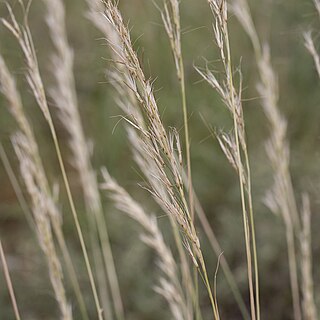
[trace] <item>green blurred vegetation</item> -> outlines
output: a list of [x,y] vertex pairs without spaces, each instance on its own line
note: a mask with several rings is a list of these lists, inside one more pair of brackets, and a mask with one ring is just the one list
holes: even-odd
[[[288,137],[291,147],[291,170],[298,200],[302,191],[306,191],[311,195],[312,205],[313,253],[316,300],[320,306],[320,275],[318,266],[320,261],[320,200],[319,148],[320,126],[320,96],[319,83],[312,60],[303,45],[302,31],[313,26],[319,37],[319,23],[311,0],[260,0],[251,2],[252,13],[261,38],[270,43],[273,64],[279,76],[280,106],[288,121]],[[233,172],[207,127],[228,129],[230,125],[228,115],[217,96],[200,78],[194,69],[194,65],[204,65],[206,59],[214,65],[217,54],[211,31],[212,18],[206,1],[181,0],[181,13],[183,32],[183,52],[185,61],[191,144],[192,169],[195,188],[235,275],[244,297],[248,297],[247,289],[244,244],[237,176]],[[69,41],[75,52],[75,76],[81,114],[85,130],[94,147],[93,160],[96,170],[105,164],[119,182],[148,208],[160,216],[159,220],[164,229],[169,229],[166,219],[147,194],[137,184],[141,179],[132,158],[122,123],[118,123],[120,111],[115,104],[111,87],[105,80],[108,52],[104,41],[85,16],[86,6],[83,1],[66,0]],[[280,218],[272,215],[262,203],[263,196],[272,183],[271,169],[264,150],[264,143],[268,136],[268,130],[256,90],[257,72],[250,43],[234,17],[230,17],[230,30],[234,64],[241,64],[244,81],[244,107],[251,162],[260,270],[262,319],[291,319],[292,310],[284,227]],[[45,264],[35,237],[22,214],[4,168],[0,165],[0,232],[9,262],[19,305],[26,319],[56,319],[55,301],[52,296]],[[158,278],[153,254],[139,240],[139,227],[125,216],[116,211],[106,199],[105,209],[128,320],[168,319],[167,307],[163,299],[154,293],[152,288]],[[147,75],[155,80],[156,94],[163,119],[167,126],[175,126],[182,132],[182,116],[179,89],[169,45],[159,14],[151,0],[120,0],[120,8],[132,31],[132,37]],[[9,34],[0,26],[0,50],[16,76],[26,109],[35,131],[51,183],[60,182],[61,178],[48,128],[26,87],[21,53]],[[45,84],[51,82],[49,54],[52,47],[48,38],[41,1],[34,1],[30,13],[30,23]],[[91,298],[78,244],[67,203],[62,188],[61,197],[65,233],[79,272],[82,276],[81,281],[89,302]],[[0,139],[6,150],[14,168],[18,173],[18,165],[10,143],[10,136],[17,128],[6,108],[4,99],[0,96]],[[240,319],[239,313],[221,270],[218,277],[218,296],[222,319]],[[14,319],[2,274],[0,274],[0,319]],[[79,211],[84,211],[78,177],[69,162],[68,170]],[[213,276],[217,260],[202,235],[206,256]],[[56,122],[66,161],[70,158],[67,143],[68,136]],[[1,4],[0,15],[6,17],[5,5]],[[208,301],[204,297],[203,308],[209,311]]]

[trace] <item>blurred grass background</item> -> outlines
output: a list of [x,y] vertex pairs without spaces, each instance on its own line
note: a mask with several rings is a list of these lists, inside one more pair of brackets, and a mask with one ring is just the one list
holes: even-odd
[[[235,275],[243,296],[248,299],[242,221],[237,177],[225,159],[216,140],[212,137],[207,127],[228,129],[231,122],[218,97],[200,78],[194,70],[194,65],[205,65],[204,57],[213,63],[217,56],[211,28],[212,18],[206,1],[181,0],[181,8],[183,53],[185,61],[191,144],[192,171],[195,188]],[[302,31],[310,27],[314,28],[319,41],[319,22],[311,0],[259,0],[251,2],[252,14],[261,37],[270,43],[273,65],[279,76],[281,110],[288,120],[288,135],[291,145],[291,172],[298,200],[302,191],[310,192],[312,204],[313,253],[316,300],[320,306],[320,235],[318,231],[320,227],[319,175],[320,99],[319,80],[314,69],[313,62],[303,45]],[[108,52],[104,41],[85,16],[86,8],[84,1],[66,0],[68,36],[75,53],[75,74],[79,104],[85,130],[94,147],[93,160],[96,170],[105,164],[119,182],[148,208],[160,216],[159,222],[166,230],[167,220],[146,193],[137,184],[141,179],[131,156],[129,146],[119,116],[120,112],[114,103],[112,90],[105,77],[105,71],[108,66]],[[230,17],[230,31],[234,63],[241,64],[244,81],[244,106],[251,162],[260,270],[262,319],[292,319],[292,312],[285,235],[282,219],[271,214],[262,203],[262,198],[272,183],[271,169],[264,150],[264,142],[268,137],[267,126],[256,91],[257,72],[250,43],[234,17]],[[0,235],[5,248],[20,308],[25,319],[57,319],[57,315],[44,262],[35,237],[26,222],[4,168],[0,164]],[[129,320],[169,319],[164,300],[154,293],[152,287],[158,277],[153,255],[139,240],[139,228],[130,220],[118,212],[105,199],[105,211],[127,316]],[[150,0],[120,0],[120,8],[132,31],[132,37],[147,75],[155,80],[156,95],[165,124],[182,129],[182,117],[179,90],[169,45],[159,13]],[[21,53],[7,31],[0,27],[0,50],[16,76],[27,112],[32,122],[50,181],[59,183],[61,179],[48,128],[26,87]],[[46,83],[51,82],[49,54],[52,48],[45,23],[41,1],[33,1],[29,19],[43,76]],[[91,297],[70,212],[62,188],[60,195],[66,237],[81,278],[81,282],[90,306]],[[15,123],[7,112],[4,99],[0,96],[0,139],[16,172],[19,168],[10,143],[10,135],[16,131]],[[221,270],[218,277],[218,297],[222,319],[241,319],[239,313]],[[14,319],[2,273],[0,277],[0,319]],[[79,213],[84,210],[78,178],[69,161],[68,170]],[[216,258],[202,236],[210,271],[215,272]],[[67,143],[67,135],[56,122],[66,161],[70,158]],[[0,12],[2,17],[8,16],[3,3]],[[209,304],[203,299],[203,309]],[[84,229],[86,220],[81,215]],[[19,13],[18,1],[14,6]]]

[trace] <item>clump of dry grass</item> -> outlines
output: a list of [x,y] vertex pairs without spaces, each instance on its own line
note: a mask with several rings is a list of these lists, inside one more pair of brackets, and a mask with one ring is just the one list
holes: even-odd
[[[31,170],[29,173],[21,172],[27,186],[30,197],[33,202],[33,208],[39,215],[39,210],[48,205],[47,211],[49,214],[47,218],[47,222],[40,220],[44,224],[45,240],[44,244],[47,245],[47,249],[53,251],[54,245],[47,242],[47,238],[50,240],[51,235],[47,234],[50,229],[49,217],[51,218],[54,229],[68,267],[70,276],[84,317],[87,318],[82,296],[75,276],[75,272],[72,266],[72,262],[65,243],[59,220],[53,205],[54,201],[51,198],[49,185],[46,179],[36,141],[31,128],[24,114],[21,100],[17,91],[13,80],[9,72],[2,68],[2,89],[9,102],[10,110],[17,122],[22,133],[15,138],[16,150],[20,161],[21,169],[25,167]],[[96,291],[92,272],[85,244],[67,178],[55,130],[49,109],[42,80],[40,74],[36,55],[30,31],[27,22],[28,7],[26,10],[22,2],[20,2],[24,17],[24,24],[20,25],[17,21],[11,7],[7,4],[10,20],[0,19],[4,25],[13,35],[16,39],[26,59],[27,69],[26,79],[31,89],[36,101],[44,115],[50,128],[57,153],[61,170],[64,180],[75,223],[81,244],[98,312],[101,318],[101,310]],[[51,274],[58,275],[58,271],[62,268],[58,266],[58,262],[54,261]],[[63,310],[67,313],[67,308],[62,306]],[[60,287],[59,294],[64,291]],[[44,253],[48,255],[50,251]],[[40,194],[34,191],[38,190]]]
[[51,282],[60,308],[61,314],[63,319],[72,319],[71,310],[66,298],[64,286],[62,281],[63,277],[61,263],[56,251],[52,233],[50,219],[58,232],[61,232],[61,217],[50,195],[48,186],[42,166],[36,142],[32,130],[24,113],[19,93],[16,88],[15,82],[8,69],[2,57],[0,55],[0,81],[1,91],[8,100],[9,110],[13,115],[17,122],[21,131],[16,134],[12,140],[14,147],[20,163],[20,172],[28,191],[32,204],[32,210],[35,227],[39,242],[46,258]]
[[[113,39],[107,38],[108,42],[116,57],[117,64],[122,65],[126,72],[126,76],[122,77],[122,73],[118,71],[117,76],[120,81],[117,83],[122,83],[129,88],[138,104],[131,104],[133,108],[137,105],[140,107],[140,111],[133,113],[128,121],[136,131],[131,131],[131,137],[130,141],[134,148],[136,161],[145,175],[149,184],[148,189],[162,209],[181,227],[185,241],[185,245],[194,264],[200,270],[210,297],[211,303],[215,318],[218,318],[217,307],[211,290],[199,239],[191,217],[190,208],[187,202],[181,173],[182,169],[182,154],[179,136],[175,130],[167,133],[160,118],[157,104],[154,96],[151,82],[146,80],[138,59],[132,47],[130,36],[127,29],[117,8],[111,1],[105,2],[105,11],[104,15],[108,22],[117,34]],[[142,114],[136,118],[133,115],[138,113]],[[111,43],[114,38],[119,42]],[[127,108],[128,104],[123,104]],[[139,122],[143,119],[143,123]]]
[[[197,198],[192,182],[186,89],[182,49],[179,4],[178,0],[164,0],[161,15],[170,44],[180,89],[184,128],[184,144],[180,140],[180,133],[174,128],[167,129],[161,118],[152,80],[147,79],[131,40],[129,29],[125,24],[115,1],[87,0],[90,18],[103,34],[111,52],[112,69],[107,71],[107,75],[116,92],[116,101],[124,114],[122,118],[126,123],[126,129],[134,159],[141,171],[145,182],[141,187],[147,191],[170,220],[175,242],[179,255],[174,257],[159,227],[155,216],[146,212],[110,175],[106,169],[102,169],[103,181],[101,187],[108,192],[116,207],[141,225],[144,230],[141,240],[156,252],[161,273],[155,290],[166,299],[173,318],[177,320],[202,319],[198,290],[198,274],[203,280],[215,320],[220,319],[216,287],[217,269],[211,282],[212,274],[208,269],[196,221],[197,216],[218,258],[218,267],[220,262],[245,319],[260,320],[260,305],[258,264],[251,183],[251,173],[242,102],[242,76],[239,68],[239,85],[237,89],[229,39],[227,0],[208,0],[214,19],[213,27],[214,37],[219,52],[222,71],[219,77],[208,68],[196,70],[217,92],[230,113],[233,123],[231,132],[220,131],[217,136],[224,155],[238,174],[245,240],[250,310],[249,316],[230,269],[221,252],[220,246]],[[2,23],[15,37],[23,53],[27,67],[26,79],[33,95],[49,126],[82,250],[99,320],[116,318],[122,320],[125,316],[102,205],[96,175],[90,160],[91,155],[82,126],[78,106],[73,69],[73,54],[66,35],[64,6],[61,0],[43,0],[47,8],[47,22],[54,49],[52,56],[52,72],[55,83],[47,90],[42,80],[27,18],[29,9],[19,0],[24,16],[23,24],[19,24],[8,4],[9,20],[2,19]],[[303,204],[300,216],[291,181],[289,166],[289,144],[286,138],[287,122],[279,111],[277,77],[271,66],[269,48],[261,45],[245,0],[235,0],[232,4],[232,11],[237,17],[252,41],[256,58],[260,80],[257,90],[262,97],[262,105],[270,127],[270,138],[266,145],[267,152],[274,171],[274,185],[266,201],[273,212],[280,212],[286,226],[291,287],[295,319],[317,320],[317,312],[313,293],[310,205],[308,196],[303,196]],[[31,201],[32,217],[39,243],[46,259],[51,283],[60,311],[62,319],[72,319],[71,307],[66,294],[61,261],[56,246],[57,239],[84,320],[89,318],[73,264],[62,232],[62,213],[58,210],[56,198],[47,178],[32,128],[25,114],[15,82],[0,54],[0,89],[8,101],[9,110],[18,124],[19,132],[11,139],[20,164],[20,172]],[[50,93],[60,119],[69,136],[69,145],[82,186],[89,230],[90,247],[94,263],[93,270],[80,224],[61,153],[47,98],[46,91]],[[20,317],[0,241],[0,252],[16,317]],[[314,58],[317,70],[320,76],[319,58],[310,33],[305,33],[305,39],[307,48]],[[301,279],[298,273],[296,240],[299,239],[301,257]],[[320,0],[314,0],[316,7],[320,14]],[[109,301],[109,287],[111,292],[113,307]]]
[[[305,300],[304,315],[305,319],[316,319],[315,314],[312,285],[312,270],[310,234],[310,228],[308,228],[308,219],[310,219],[310,206],[308,197],[304,195],[303,200],[302,218],[303,228],[301,225],[299,213],[297,207],[293,186],[290,173],[290,150],[289,143],[286,136],[287,126],[287,121],[281,113],[278,103],[279,99],[279,90],[277,76],[271,64],[270,52],[267,45],[262,46],[252,20],[248,4],[246,0],[234,0],[232,10],[251,40],[253,46],[260,79],[257,89],[262,98],[261,103],[270,127],[270,137],[266,144],[266,151],[273,169],[274,181],[274,185],[268,192],[265,199],[266,204],[274,214],[280,213],[285,224],[290,274],[290,278],[294,316],[297,320],[302,319],[300,289]],[[302,274],[301,285],[301,289],[299,282],[296,242],[296,238],[300,238],[300,243],[301,253],[300,262]],[[310,34],[307,36],[305,33],[305,38],[309,36],[309,46],[313,45]],[[306,314],[306,310],[310,310],[310,314]]]

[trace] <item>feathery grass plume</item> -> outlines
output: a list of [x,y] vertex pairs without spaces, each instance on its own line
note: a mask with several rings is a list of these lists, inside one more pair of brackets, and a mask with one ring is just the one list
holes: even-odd
[[187,304],[185,296],[180,284],[178,269],[175,261],[170,250],[165,243],[161,231],[158,227],[156,217],[152,215],[148,215],[141,206],[111,177],[106,168],[102,168],[103,182],[100,187],[107,191],[110,198],[114,201],[116,208],[125,213],[130,217],[137,222],[144,228],[145,232],[141,237],[142,241],[156,252],[158,259],[158,266],[163,274],[159,281],[159,283],[155,290],[166,299],[171,311],[173,318],[177,320],[192,319],[187,308]]
[[278,104],[279,96],[279,92],[277,77],[271,65],[269,49],[266,45],[262,48],[259,38],[252,20],[248,4],[245,0],[234,0],[232,7],[232,11],[240,22],[251,41],[253,46],[259,73],[260,79],[257,89],[262,98],[262,106],[270,127],[270,137],[266,144],[266,150],[274,172],[274,184],[271,190],[267,194],[265,201],[269,208],[275,213],[280,212],[285,223],[288,252],[292,298],[295,320],[301,320],[301,315],[298,273],[296,254],[295,235],[300,233],[300,221],[298,212],[289,168],[290,162],[290,151],[289,144],[286,137],[287,122],[280,112]]
[[306,320],[318,320],[316,305],[314,299],[313,282],[314,284],[312,273],[312,259],[311,236],[311,219],[310,200],[308,194],[303,194],[302,201],[302,207],[301,214],[302,226],[300,235],[301,259],[301,272],[302,276],[301,278],[302,304],[303,318]]
[[[17,90],[14,78],[12,77],[1,55],[0,56],[0,87],[1,91],[8,101],[8,109],[16,121],[22,134],[28,145],[28,154],[34,165],[37,169],[33,172],[34,176],[34,184],[36,184],[39,190],[41,190],[47,199],[50,199],[50,203],[52,203],[47,213],[54,231],[64,258],[69,276],[79,304],[84,319],[88,319],[83,299],[72,261],[67,248],[63,234],[60,214],[57,214],[58,210],[54,204],[53,196],[48,183],[42,163],[38,148],[37,143],[29,122],[24,112],[20,96]],[[28,190],[30,198],[33,196]],[[32,223],[35,224],[33,219]]]
[[[108,232],[102,206],[95,173],[92,167],[90,159],[90,152],[85,137],[82,126],[78,107],[73,69],[73,53],[68,43],[65,24],[65,10],[61,0],[44,0],[47,7],[47,16],[46,18],[52,40],[56,51],[52,56],[52,71],[54,75],[56,84],[51,88],[51,96],[57,108],[62,123],[70,136],[69,145],[73,154],[73,162],[80,176],[89,224],[92,249],[95,257],[95,264],[96,272],[99,277],[99,285],[101,300],[104,304],[104,310],[107,317],[111,319],[111,312],[108,303],[107,281],[105,276],[105,272],[107,273],[110,285],[115,308],[116,315],[119,320],[124,318],[124,313],[117,276],[110,244]],[[99,240],[102,244],[100,250]]]
[[247,145],[245,134],[245,128],[241,98],[242,85],[241,72],[239,72],[240,78],[240,84],[238,92],[234,84],[231,56],[231,50],[229,40],[228,25],[227,2],[223,0],[216,1],[212,0],[208,0],[214,19],[213,27],[214,37],[219,50],[225,78],[224,82],[219,82],[214,74],[207,68],[205,72],[196,67],[200,75],[215,89],[230,112],[233,119],[233,126],[234,131],[229,134],[225,133],[221,136],[217,136],[220,144],[227,158],[231,164],[237,171],[239,178],[241,201],[244,227],[249,289],[251,316],[253,320],[260,320],[259,284],[258,265],[253,212],[251,186],[251,177]]
[[[121,46],[116,46],[109,42],[111,48],[117,56],[117,62],[123,65],[129,77],[129,82],[125,84],[131,89],[139,105],[145,121],[146,126],[145,128],[134,122],[134,120],[130,120],[131,124],[137,129],[143,143],[139,143],[139,148],[144,150],[139,155],[143,162],[145,157],[153,159],[157,174],[153,180],[158,180],[156,185],[163,184],[163,189],[155,188],[155,185],[151,185],[149,190],[156,200],[168,215],[174,218],[179,225],[183,234],[185,241],[185,245],[195,266],[198,267],[207,289],[215,318],[218,319],[218,314],[216,309],[202,252],[200,246],[200,242],[190,214],[190,209],[187,203],[181,175],[181,167],[180,158],[181,153],[178,136],[175,131],[171,131],[169,135],[165,129],[160,118],[157,104],[154,96],[151,82],[146,79],[140,65],[137,55],[133,49],[129,33],[122,20],[121,15],[116,6],[112,1],[104,1],[105,9],[104,16],[114,29],[120,42]],[[177,152],[174,150],[178,148]]]
[[[125,114],[125,119],[130,125],[137,129],[141,128],[145,129],[146,125],[137,100],[131,88],[131,80],[130,76],[121,60],[119,60],[117,52],[122,46],[118,35],[109,23],[106,22],[101,13],[101,2],[91,2],[87,3],[90,7],[89,18],[106,37],[112,49],[111,51],[113,62],[115,66],[114,71],[108,71],[108,78],[116,90],[117,94],[116,102]],[[135,156],[135,159],[150,184],[160,191],[164,186],[157,177],[156,165],[153,158],[143,153],[145,160],[138,156],[137,150],[143,150],[143,136],[137,135],[134,130],[127,130]],[[194,194],[195,204],[195,210],[197,214],[211,245],[218,257],[222,251],[211,227],[200,204],[196,199],[196,194]],[[247,310],[233,276],[224,256],[221,256],[221,265],[232,290],[235,296],[244,318],[249,319]],[[176,46],[180,48],[180,40]],[[161,194],[166,195],[165,189]],[[175,13],[176,21],[178,15]],[[174,59],[178,62],[179,59]],[[177,63],[177,67],[180,65]]]
[[[117,94],[116,102],[126,115],[125,120],[135,127],[145,128],[146,126],[135,97],[131,89],[127,84],[131,82],[130,76],[126,71],[123,64],[119,62],[115,50],[112,50],[113,58],[113,62],[116,66],[114,71],[107,71],[108,78],[116,90]],[[178,77],[182,86],[182,99],[185,99],[183,62],[181,51],[180,33],[179,4],[175,1],[169,1],[169,4],[165,6],[166,9],[162,12],[162,16],[170,41],[174,57]],[[198,200],[194,190],[192,190],[193,195],[189,198],[189,202],[193,208],[193,197],[195,210],[199,218],[200,222],[217,257],[221,254],[222,250],[203,210]],[[102,16],[97,9],[92,7],[92,2],[90,2],[91,8],[89,16],[92,21],[106,36],[110,44],[114,48],[121,48],[121,43],[119,38],[113,28],[108,24],[103,21]],[[239,289],[226,260],[223,255],[220,260],[223,271],[230,286],[244,318],[248,319],[249,317],[245,304],[241,296]],[[148,167],[144,164],[139,164],[139,160],[135,157],[142,172],[148,177],[148,181],[155,180],[154,183],[161,187],[154,173],[151,168],[147,169],[153,160],[151,157],[144,163],[149,163]],[[140,138],[128,129],[128,135],[134,143],[131,145],[137,145]],[[190,184],[191,179],[183,179],[187,189],[190,189]],[[188,126],[187,121],[185,121],[185,129]],[[182,265],[184,259],[181,254]],[[184,277],[188,280],[188,274]],[[189,145],[188,140],[185,145]],[[170,11],[173,15],[171,18]]]
[[64,183],[74,222],[77,232],[85,262],[86,267],[92,291],[99,320],[103,320],[102,312],[94,278],[86,246],[76,210],[65,168],[56,132],[48,105],[44,87],[40,73],[36,54],[32,38],[27,19],[29,7],[25,8],[22,0],[18,0],[24,15],[24,22],[21,26],[18,23],[9,4],[7,4],[9,15],[9,20],[1,18],[1,20],[4,26],[10,31],[17,41],[22,51],[25,58],[27,67],[26,78],[36,101],[44,116],[48,124],[52,137]]
[[[115,99],[117,104],[125,114],[124,119],[131,125],[137,128],[140,127],[146,129],[146,124],[140,109],[139,104],[134,93],[127,84],[132,82],[130,75],[123,64],[118,59],[118,55],[115,49],[110,49],[114,65],[114,70],[108,70],[107,75],[108,79],[116,91],[117,95]],[[110,23],[103,17],[103,6],[101,1],[88,1],[89,10],[88,15],[93,24],[101,31],[109,43],[111,48],[121,48],[122,45],[119,37],[117,33]],[[181,262],[181,265],[184,282],[184,286],[189,293],[187,297],[188,302],[194,295],[193,283],[186,255],[176,222],[169,214],[171,226],[172,225],[174,237],[178,250]],[[155,176],[150,175],[146,168],[140,167],[141,171],[150,179],[155,179]],[[192,313],[192,304],[188,303],[191,315]],[[130,136],[129,129],[127,125],[127,131],[129,138]],[[139,142],[143,143],[141,139],[137,137]],[[154,160],[150,158],[152,163]]]
[[[117,92],[116,102],[125,115],[123,118],[128,122],[127,131],[129,137],[135,133],[131,131],[129,127],[133,126],[138,130],[141,128],[145,129],[147,126],[135,94],[132,90],[130,85],[132,81],[130,74],[123,63],[119,60],[117,50],[121,50],[122,44],[119,35],[112,25],[107,21],[103,15],[104,9],[101,1],[88,1],[89,10],[88,15],[93,24],[101,31],[111,48],[110,50],[114,65],[114,70],[107,70],[107,77]],[[178,249],[184,282],[184,286],[189,293],[186,297],[194,296],[193,291],[194,293],[193,285],[188,263],[183,245],[178,228],[174,219],[170,214],[169,217],[173,230],[174,238]],[[162,187],[155,175],[149,174],[155,171],[149,171],[146,167],[140,166],[141,171],[146,175],[147,179],[157,180],[158,189]],[[135,135],[135,141],[139,142],[143,145],[143,139]],[[190,314],[192,314],[192,304],[189,303]],[[153,158],[149,158],[149,163],[155,162]],[[134,147],[131,143],[134,152]],[[190,297],[186,299],[189,301]]]
[[[19,132],[12,137],[12,142],[20,164],[20,172],[32,201],[32,210],[35,222],[38,239],[39,243],[46,258],[49,271],[50,280],[60,309],[62,319],[68,320],[72,319],[71,307],[67,302],[65,290],[63,282],[63,276],[61,264],[55,248],[51,227],[49,211],[52,213],[55,208],[51,198],[48,198],[45,191],[41,190],[37,184],[36,173],[38,169],[33,160],[32,156],[29,152],[30,146],[28,139],[22,132]],[[60,219],[59,212],[55,212],[57,219]]]
[[[315,47],[314,42],[312,38],[312,34],[311,30],[308,31],[303,33],[304,41],[305,46],[308,51],[312,57],[313,58],[317,73],[320,79],[320,55],[317,51]],[[320,4],[319,5],[320,7]]]
[[[59,259],[56,254],[51,232],[50,218],[54,227],[56,234],[61,234],[61,216],[54,204],[53,200],[49,194],[49,189],[40,158],[36,141],[29,123],[24,113],[19,93],[18,93],[15,82],[8,69],[1,55],[0,56],[0,87],[2,92],[8,101],[9,109],[19,125],[21,131],[14,140],[15,150],[18,156],[21,170],[21,174],[27,187],[27,190],[33,203],[33,217],[35,224],[38,237],[42,244],[42,249],[47,259],[50,273],[50,278],[56,294],[58,303],[61,303],[60,308],[65,319],[71,319],[71,313],[67,304],[62,281],[62,273]],[[30,172],[22,172],[24,167],[28,168]],[[50,259],[51,250],[55,256]],[[24,156],[29,157],[24,160]],[[40,209],[45,210],[41,213]],[[23,159],[25,164],[21,163]]]
[[0,259],[2,263],[5,279],[8,289],[10,297],[14,312],[16,320],[20,320],[21,318],[17,303],[15,294],[8,267],[7,262],[3,248],[1,240],[0,241]]

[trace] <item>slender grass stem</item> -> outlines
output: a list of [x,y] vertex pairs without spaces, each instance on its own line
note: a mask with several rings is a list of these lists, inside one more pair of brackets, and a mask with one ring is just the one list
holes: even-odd
[[215,320],[219,320],[220,319],[218,311],[216,307],[216,304],[212,291],[205,264],[203,257],[201,255],[200,262],[200,263],[203,274],[202,273],[204,283],[208,293],[212,309],[214,317]]
[[[185,148],[187,163],[187,172],[188,188],[189,208],[191,216],[191,220],[194,221],[194,203],[193,194],[191,165],[190,146],[189,128],[188,121],[187,101],[186,96],[185,80],[185,76],[183,59],[182,52],[178,58],[179,60],[179,66],[180,76],[178,76],[180,84],[181,96],[182,102],[183,118],[184,126],[185,144]],[[200,309],[199,305],[198,278],[198,272],[197,268],[193,265],[193,275],[194,279],[195,289],[194,294],[193,292],[194,297],[196,312],[196,319],[199,319]]]
[[0,241],[0,256],[2,263],[5,277],[9,292],[16,319],[16,320],[20,320],[21,319],[17,303],[13,287],[9,271],[6,259],[3,248],[1,240]]
[[51,114],[47,119],[48,123],[52,136],[58,158],[59,164],[66,190],[68,199],[72,213],[74,221],[78,235],[83,254],[90,283],[92,290],[97,311],[99,320],[104,320],[102,315],[103,311],[101,307],[96,287],[91,266],[88,255],[83,235],[80,224],[75,207],[71,191],[64,164],[61,153],[59,144],[54,126],[52,121]]
[[[227,62],[228,60],[227,70],[228,86],[229,86],[232,109],[234,126],[236,144],[237,152],[238,169],[240,188],[241,200],[242,206],[246,248],[247,262],[248,274],[250,297],[251,310],[251,314],[252,320],[256,320],[256,310],[255,304],[259,301],[255,301],[253,285],[252,272],[252,257],[251,259],[250,233],[248,221],[248,216],[246,206],[245,192],[244,188],[245,180],[244,174],[242,168],[241,149],[239,137],[238,115],[237,114],[236,105],[234,99],[234,89],[232,69],[231,60],[231,56],[229,40],[228,31],[226,26],[224,30],[225,41],[227,53]],[[255,268],[257,265],[257,258],[255,253],[254,255],[254,261]],[[256,285],[257,285],[258,274],[256,269],[255,271]],[[251,221],[251,225],[253,225],[253,213],[250,218]],[[250,203],[251,197],[250,195],[249,200],[249,209],[253,205]],[[255,243],[255,239],[251,240]],[[257,318],[261,318],[258,314]],[[257,292],[257,296],[259,297]]]
[[182,103],[183,117],[184,124],[185,144],[186,149],[187,169],[188,184],[189,206],[192,220],[194,220],[194,206],[192,186],[191,160],[190,152],[190,148],[189,127],[188,122],[187,101],[186,97],[185,78],[183,59],[181,55],[179,61],[180,67],[180,71],[181,75],[179,80],[180,84],[181,92]]
[[255,229],[252,200],[251,181],[251,172],[249,163],[249,159],[247,150],[245,150],[245,158],[247,171],[248,179],[248,195],[249,211],[250,221],[252,236],[253,258],[254,259],[255,281],[256,306],[257,310],[256,309],[257,315],[257,320],[260,320],[260,306],[259,285],[259,278],[258,261],[256,244]]

